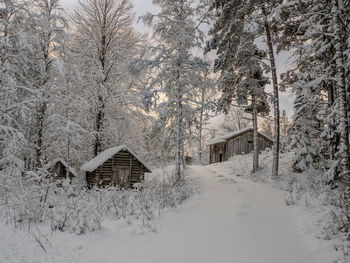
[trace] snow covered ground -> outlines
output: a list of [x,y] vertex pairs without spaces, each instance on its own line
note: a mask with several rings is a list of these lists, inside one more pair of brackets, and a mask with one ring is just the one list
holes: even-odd
[[131,221],[104,221],[102,229],[86,235],[79,235],[57,232],[47,236],[51,243],[45,243],[46,254],[32,236],[23,232],[12,233],[5,226],[0,224],[0,262],[99,262],[103,263],[118,262],[173,263],[177,262],[202,263],[225,262],[251,263],[329,263],[338,256],[335,251],[331,249],[330,242],[315,238],[319,232],[317,223],[307,210],[297,206],[286,206],[285,201],[288,193],[235,176],[229,165],[223,164],[216,164],[208,166],[191,166],[191,173],[198,178],[202,191],[184,204],[182,208],[172,209],[167,209],[153,221],[151,226],[143,227]]

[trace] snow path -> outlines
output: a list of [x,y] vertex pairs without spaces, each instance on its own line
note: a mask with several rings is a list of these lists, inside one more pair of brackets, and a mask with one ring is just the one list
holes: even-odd
[[299,209],[286,206],[284,200],[286,193],[232,175],[228,168],[217,165],[209,166],[193,166],[192,171],[195,175],[199,176],[202,192],[184,205],[183,209],[170,209],[154,222],[157,226],[155,233],[151,232],[141,233],[135,225],[121,228],[112,223],[108,224],[100,231],[87,235],[78,237],[71,235],[64,241],[69,246],[78,248],[77,259],[81,262],[127,262],[166,263],[180,262],[197,263],[227,263],[316,263],[331,262],[332,253],[327,248],[328,242],[314,238],[307,227],[299,222],[312,224]]

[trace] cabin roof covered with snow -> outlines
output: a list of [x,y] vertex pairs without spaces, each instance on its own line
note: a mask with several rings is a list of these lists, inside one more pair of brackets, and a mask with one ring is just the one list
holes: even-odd
[[48,167],[49,169],[54,167],[57,163],[61,163],[73,176],[77,177],[78,175],[78,174],[73,167],[71,167],[61,158],[57,158],[52,161],[48,163]]
[[80,169],[80,170],[88,172],[91,172],[95,170],[101,165],[105,162],[110,159],[116,154],[121,151],[126,151],[128,152],[136,158],[145,168],[145,172],[151,173],[151,171],[143,161],[131,150],[126,146],[125,145],[121,145],[116,147],[110,148],[102,152],[92,159],[84,164]]
[[[234,131],[232,132],[217,138],[210,140],[207,144],[208,146],[211,145],[215,144],[220,143],[226,142],[227,140],[238,136],[247,132],[252,131],[253,133],[253,129],[251,128],[245,128],[240,130]],[[273,140],[267,136],[260,132],[258,132],[260,136],[262,136],[266,138],[268,140],[272,142],[273,142]]]

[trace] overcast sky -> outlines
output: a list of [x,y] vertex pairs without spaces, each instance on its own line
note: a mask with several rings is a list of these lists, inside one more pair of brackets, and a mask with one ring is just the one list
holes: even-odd
[[[155,13],[158,9],[152,4],[152,0],[133,0],[135,13],[136,13],[136,19],[140,16],[146,14],[144,13],[150,12]],[[71,12],[72,10],[78,6],[78,0],[61,0],[62,2],[63,7],[65,8],[67,12]],[[144,32],[148,32],[148,28],[144,26],[141,22],[137,24],[135,20],[135,25],[137,29]]]
[[[133,0],[134,4],[134,8],[136,15],[136,20],[140,16],[148,12],[156,13],[158,9],[152,4],[152,0]],[[285,109],[290,117],[293,113],[293,104],[294,96],[284,93],[280,93],[280,106],[281,110]],[[277,67],[279,70],[278,75],[284,71],[286,67],[287,63],[288,54],[277,55],[276,61]],[[61,0],[64,8],[68,13],[78,6],[78,0]],[[144,26],[141,22],[137,24],[135,20],[135,25],[138,30],[144,32],[148,32],[148,28]]]

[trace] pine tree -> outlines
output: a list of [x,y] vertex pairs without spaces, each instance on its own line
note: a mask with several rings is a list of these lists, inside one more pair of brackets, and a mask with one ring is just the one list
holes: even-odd
[[254,135],[253,173],[258,169],[258,150],[257,146],[258,132],[257,121],[258,113],[264,114],[268,113],[269,109],[267,99],[267,95],[264,90],[264,86],[268,83],[268,79],[264,75],[263,69],[264,65],[263,60],[266,56],[266,52],[257,48],[254,42],[260,35],[261,29],[256,23],[257,2],[253,2],[247,4],[243,2],[239,2],[237,7],[235,1],[215,1],[214,5],[217,17],[214,26],[210,32],[213,37],[208,44],[208,50],[213,49],[217,50],[218,59],[215,62],[214,71],[220,71],[220,84],[223,95],[219,104],[219,109],[226,111],[235,100],[240,105],[247,105],[245,110],[252,114],[252,118]]
[[[279,132],[280,128],[279,121],[279,110],[278,87],[276,71],[276,65],[274,55],[272,33],[270,29],[270,16],[277,5],[279,1],[262,1],[257,0],[247,1],[219,0],[213,2],[211,9],[214,11],[214,25],[209,34],[213,36],[208,45],[208,50],[215,49],[218,56],[215,65],[215,70],[220,71],[223,79],[225,74],[230,74],[238,51],[239,46],[247,31],[250,31],[250,38],[253,42],[263,35],[266,39],[269,58],[269,67],[263,67],[271,72],[273,88],[274,116],[275,120],[274,146],[273,155],[272,176],[277,178],[278,174],[279,146]],[[223,106],[226,107],[232,102],[229,95],[227,98],[223,97]],[[228,93],[224,91],[224,96]]]

